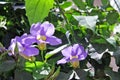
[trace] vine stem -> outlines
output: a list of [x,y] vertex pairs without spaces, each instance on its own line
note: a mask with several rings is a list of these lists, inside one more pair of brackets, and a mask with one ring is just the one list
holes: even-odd
[[[58,7],[60,11],[63,16],[64,19],[67,25],[70,25],[70,30],[72,34],[73,40],[74,42],[78,42],[77,41],[74,36],[75,34],[71,24],[69,22],[64,13],[64,12],[60,6],[58,0],[55,0]],[[69,31],[69,29],[68,31],[66,27],[65,26],[66,32]],[[71,44],[70,40],[67,38],[69,43]]]
[[[66,23],[69,24],[69,22],[66,17],[64,13],[59,4],[58,0],[55,0],[58,7],[65,20]],[[67,30],[67,29],[66,28],[66,30]]]

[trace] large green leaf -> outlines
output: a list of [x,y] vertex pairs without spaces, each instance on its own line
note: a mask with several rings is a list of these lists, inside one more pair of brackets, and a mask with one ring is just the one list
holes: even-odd
[[0,72],[4,72],[9,71],[15,68],[16,63],[14,62],[16,61],[11,60],[7,60],[1,63],[0,64]]
[[14,80],[33,80],[33,79],[32,75],[28,72],[23,70],[20,70],[16,69],[15,71]]
[[83,26],[90,29],[94,31],[95,29],[96,24],[98,17],[99,16],[79,16],[73,15],[73,16],[79,23],[79,25]]
[[30,24],[38,22],[40,22],[46,17],[47,17],[50,10],[53,6],[54,0],[25,0],[26,5],[25,3],[26,9],[26,14],[29,20]]

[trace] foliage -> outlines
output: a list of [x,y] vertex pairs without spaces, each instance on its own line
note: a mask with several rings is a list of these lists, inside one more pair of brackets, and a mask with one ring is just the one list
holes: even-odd
[[[0,59],[0,80],[56,80],[70,80],[119,80],[119,76],[120,72],[119,68],[120,66],[120,0],[100,0],[102,4],[97,3],[95,4],[94,0],[1,0],[0,3]],[[54,38],[58,38],[62,40],[62,44],[56,45],[50,45],[53,43],[46,42],[44,46],[44,51],[37,47],[41,46],[37,43],[32,43],[32,47],[34,47],[39,50],[39,55],[29,56],[19,54],[19,43],[14,43],[17,45],[14,50],[17,54],[10,55],[11,51],[13,51],[9,49],[11,39],[15,38],[16,36],[20,36],[24,34],[24,33],[31,34],[31,27],[40,22],[40,26],[47,21],[55,27],[55,33],[54,31],[48,34],[45,32],[45,36],[40,36],[39,40],[45,41],[49,37],[53,37],[52,33],[54,32]],[[87,53],[87,57],[83,60],[81,60],[72,66],[72,59],[79,59],[77,55],[69,56],[71,61],[64,64],[57,64],[58,60],[63,59],[63,50],[68,47],[75,44],[79,44],[84,47],[84,48]],[[58,39],[56,39],[51,41],[54,43]],[[79,67],[73,67],[79,63]],[[41,29],[45,30],[47,26]],[[22,46],[26,49],[26,47]],[[32,41],[27,41],[30,42]]]

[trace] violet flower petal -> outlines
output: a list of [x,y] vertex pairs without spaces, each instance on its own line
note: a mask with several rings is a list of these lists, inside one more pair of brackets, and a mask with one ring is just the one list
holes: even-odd
[[62,55],[66,57],[70,57],[72,53],[72,46],[70,46],[62,50]]
[[53,45],[57,45],[62,43],[61,39],[58,38],[54,36],[49,36],[51,37],[47,37],[46,42],[48,42],[48,44]]
[[24,55],[31,57],[29,56],[34,56],[39,54],[39,50],[37,48],[31,47],[26,47],[24,51],[21,53],[26,54]]
[[23,45],[28,46],[32,45],[32,44],[37,42],[35,36],[29,35],[24,37],[23,37],[21,41],[21,42]]
[[[55,30],[54,25],[46,21],[47,22],[45,22],[41,24],[41,28],[44,28],[44,32],[46,36],[52,36],[54,34]],[[41,29],[41,31],[42,31],[42,30]]]
[[57,61],[57,64],[63,64],[67,63],[66,59],[65,58],[61,58],[63,59]]
[[31,28],[30,29],[30,33],[33,35],[35,35],[39,33],[40,32],[41,24],[39,23],[35,24],[32,24]]

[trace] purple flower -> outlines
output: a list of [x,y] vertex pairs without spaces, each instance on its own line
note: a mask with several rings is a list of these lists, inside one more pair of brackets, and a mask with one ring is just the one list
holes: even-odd
[[56,63],[59,64],[64,64],[68,62],[70,62],[74,68],[78,67],[79,66],[79,62],[80,60],[84,60],[86,58],[87,54],[83,47],[82,46],[78,44],[74,44],[73,46],[70,46],[66,48],[63,50],[62,49],[62,54],[64,57]]
[[39,50],[37,48],[33,47],[32,42],[25,42],[24,39],[25,38],[27,37],[27,34],[25,34],[20,37],[16,36],[15,38],[11,40],[11,43],[8,49],[10,52],[7,54],[11,55],[15,55],[19,53],[19,54],[25,58],[27,58],[28,60],[28,58],[39,54]]
[[55,45],[61,44],[62,43],[61,39],[58,38],[54,36],[53,35],[55,31],[54,25],[48,22],[45,22],[41,24],[40,23],[34,24],[33,23],[30,29],[30,36],[29,34],[27,38],[26,36],[26,41],[29,40],[33,42],[33,43],[37,43],[39,48],[41,49],[39,50],[44,50],[46,46],[46,44]]

